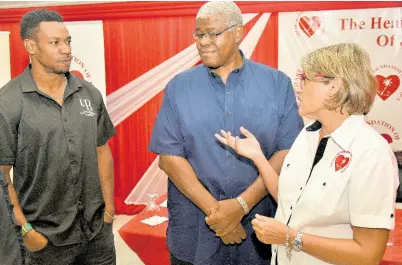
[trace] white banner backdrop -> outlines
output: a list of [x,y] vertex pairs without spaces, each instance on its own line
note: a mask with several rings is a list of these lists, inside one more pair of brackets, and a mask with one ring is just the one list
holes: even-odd
[[300,84],[296,79],[301,57],[316,49],[329,45],[344,42],[355,42],[362,46],[370,55],[374,74],[379,82],[379,90],[373,108],[366,117],[366,121],[376,129],[390,144],[394,151],[402,151],[402,145],[402,64],[402,8],[384,8],[380,9],[340,10],[332,11],[298,12],[279,13],[279,69],[293,78],[295,87]]
[[0,89],[11,79],[10,58],[10,53],[9,32],[2,32],[0,31],[0,81]]
[[102,21],[84,21],[82,22],[64,22],[72,38],[72,55],[73,57],[70,69],[71,72],[79,76],[92,84],[99,89],[103,97],[105,103],[106,105],[106,89],[105,70],[104,47],[104,43],[103,26]]

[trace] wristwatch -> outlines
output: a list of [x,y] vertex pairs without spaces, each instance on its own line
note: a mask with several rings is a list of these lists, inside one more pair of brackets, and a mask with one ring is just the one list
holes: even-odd
[[247,204],[244,199],[240,196],[239,195],[236,199],[239,203],[243,209],[245,215],[247,215],[249,213],[249,209]]
[[33,228],[30,223],[27,223],[21,226],[21,235],[23,238],[26,234],[27,233],[31,230],[33,229]]
[[303,232],[301,232],[299,231],[296,236],[296,237],[293,242],[293,249],[298,252],[300,252],[302,248],[302,240]]

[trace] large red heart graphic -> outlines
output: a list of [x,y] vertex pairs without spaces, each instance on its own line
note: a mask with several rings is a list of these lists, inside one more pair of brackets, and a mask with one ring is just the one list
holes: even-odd
[[391,136],[387,134],[381,134],[381,136],[382,136],[386,139],[389,144],[391,144],[393,141]]
[[398,76],[396,75],[391,75],[387,77],[385,77],[381,75],[376,75],[379,84],[379,88],[377,92],[377,94],[381,99],[385,101],[386,100],[397,90],[400,84],[400,80]]
[[83,74],[79,71],[75,70],[71,70],[73,71],[70,71],[70,73],[73,73],[82,79],[84,79],[84,78]]
[[335,162],[335,171],[338,171],[346,167],[348,164],[350,160],[350,158],[348,157],[343,156],[345,155],[340,155],[336,157]]
[[300,18],[299,22],[299,26],[304,33],[309,37],[310,37],[315,34],[315,33],[321,26],[321,21],[320,17],[316,16],[310,17],[304,16]]

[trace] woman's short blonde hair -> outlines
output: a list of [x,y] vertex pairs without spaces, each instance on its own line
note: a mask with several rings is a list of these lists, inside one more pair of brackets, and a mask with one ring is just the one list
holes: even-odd
[[373,104],[378,88],[378,83],[376,78],[373,73],[369,56],[367,52],[357,44],[351,43],[342,43],[321,48],[312,52],[303,58],[301,62],[301,67],[303,72],[309,80],[318,81],[323,81],[323,77],[316,77],[316,74],[338,78],[341,80],[341,87],[335,95],[325,102],[325,107],[329,110],[334,110],[340,107],[342,112],[344,108],[350,115],[355,114],[367,114]]

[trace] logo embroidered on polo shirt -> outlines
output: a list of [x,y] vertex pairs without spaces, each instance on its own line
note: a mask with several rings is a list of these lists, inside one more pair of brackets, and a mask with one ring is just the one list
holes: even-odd
[[81,106],[86,109],[82,111],[81,110],[80,114],[83,115],[90,117],[95,116],[96,114],[93,110],[91,105],[91,101],[87,99],[79,99]]
[[346,170],[352,160],[352,154],[348,151],[341,151],[341,152],[337,154],[337,155],[332,162],[331,167],[331,169],[333,165],[334,167],[335,172],[341,171],[342,172]]

